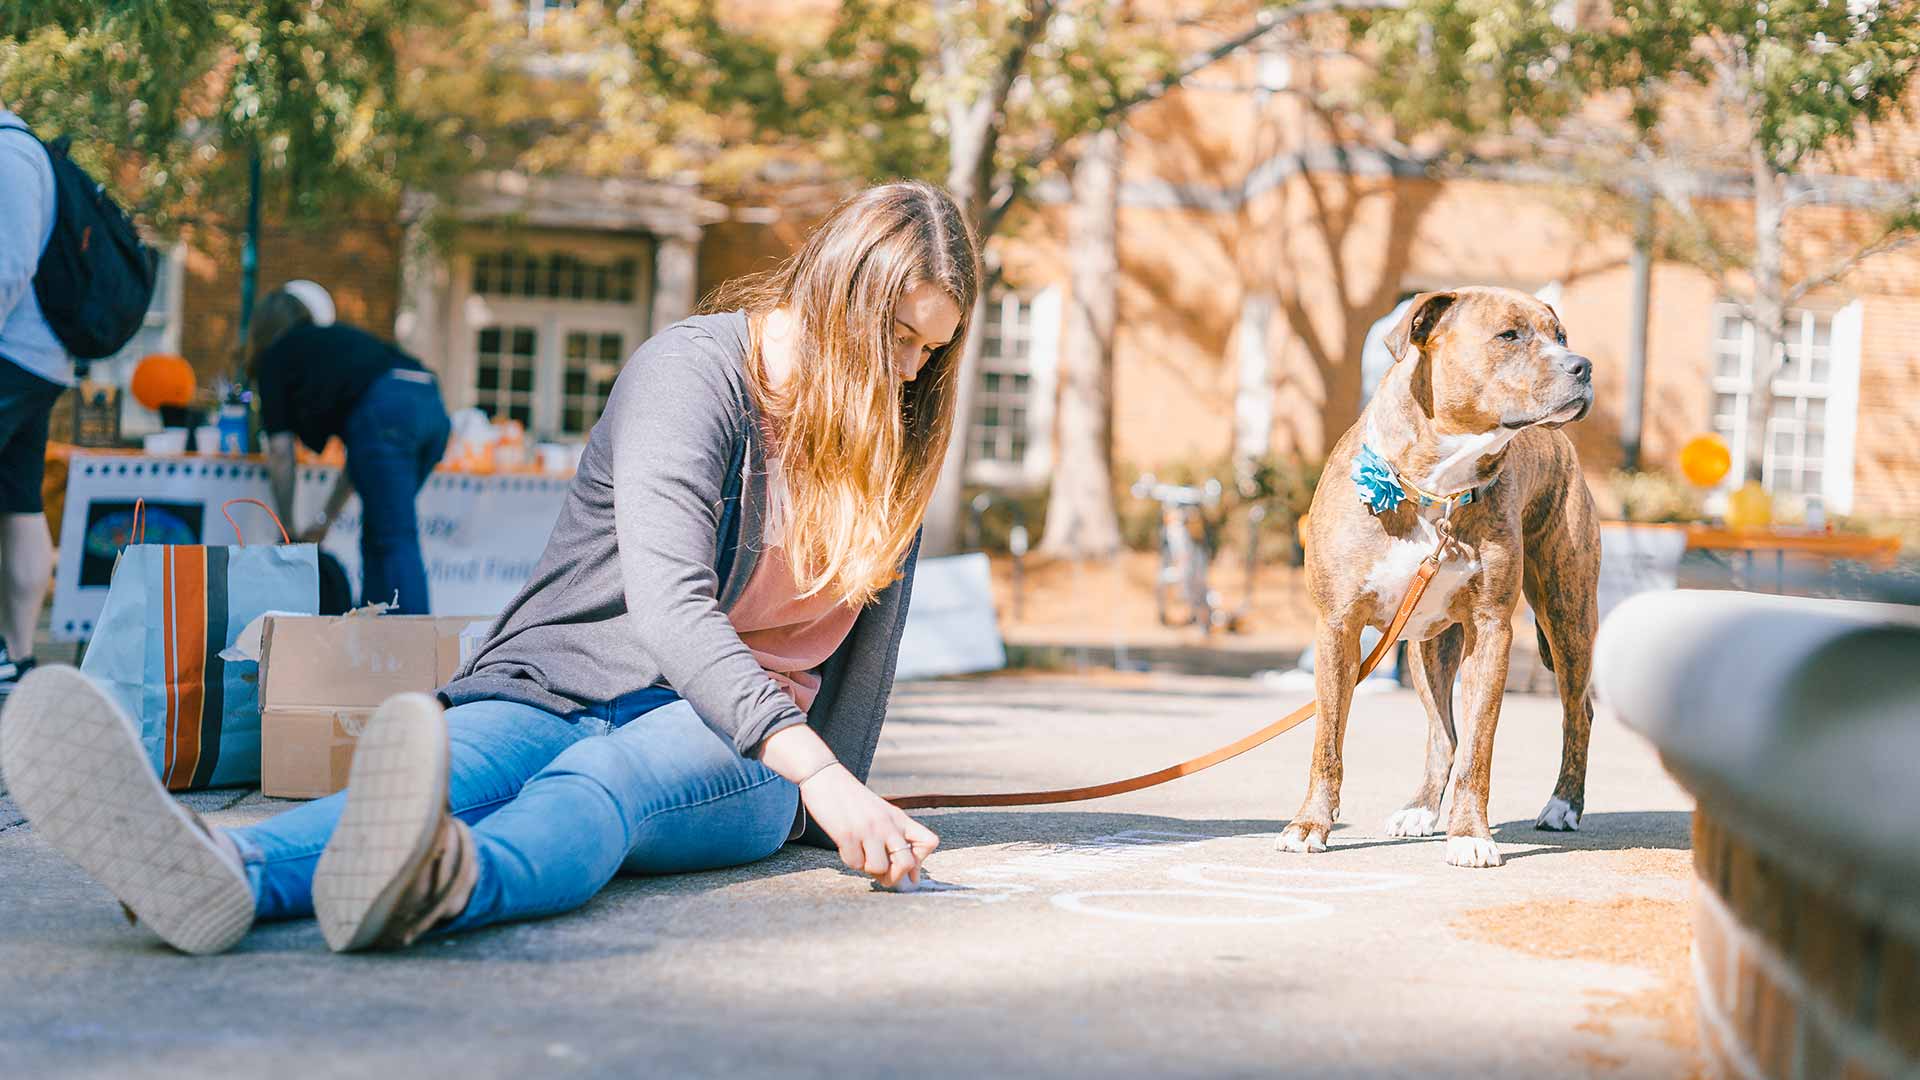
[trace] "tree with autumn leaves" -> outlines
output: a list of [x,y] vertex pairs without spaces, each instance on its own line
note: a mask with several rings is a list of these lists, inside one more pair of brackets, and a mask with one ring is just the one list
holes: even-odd
[[[624,60],[600,75],[603,126],[587,134],[590,157],[641,160],[668,145],[706,155],[706,178],[741,183],[817,170],[867,181],[915,175],[942,180],[987,242],[1016,222],[1034,182],[1047,173],[1071,173],[1084,153],[1090,170],[1114,171],[1118,152],[1109,140],[1080,138],[1118,124],[1127,109],[1164,91],[1181,59],[1168,48],[1183,25],[1179,13],[1144,16],[1135,6],[1084,0],[850,0],[809,18],[790,13],[776,37],[766,26],[724,18],[715,0],[671,0],[598,12]],[[1074,282],[1062,346],[1061,461],[1054,504],[1079,511],[1069,528],[1050,522],[1048,536],[1080,538],[1074,554],[1111,552],[1120,542],[1110,489],[1111,438],[1106,397],[1113,315],[1113,274],[1086,271],[1113,260],[1113,207],[1074,219],[1104,237],[1076,245]],[[966,425],[961,424],[926,527],[929,552],[947,552],[959,546]],[[969,416],[982,335],[974,334],[960,369],[958,414]],[[688,109],[690,123],[662,125],[674,109]],[[1240,17],[1251,20],[1258,6],[1239,4]],[[988,277],[999,274],[989,246]],[[1226,6],[1215,4],[1196,9],[1204,16]],[[1188,11],[1187,28],[1205,22]]]
[[[1587,192],[1597,217],[1635,232],[1641,303],[1645,303],[1644,271],[1655,256],[1704,270],[1754,329],[1756,366],[1748,410],[1745,476],[1760,480],[1774,379],[1784,365],[1784,324],[1788,311],[1809,293],[1838,282],[1870,259],[1920,241],[1920,169],[1875,145],[1876,126],[1901,117],[1920,58],[1920,7],[1905,0],[1638,0],[1608,5],[1540,4],[1527,0],[1414,0],[1403,12],[1358,21],[1364,45],[1380,60],[1369,98],[1406,128],[1454,135],[1453,157],[1439,168],[1473,168],[1494,154],[1547,166]],[[1788,241],[1795,212],[1838,203],[1856,210],[1845,225],[1816,245]]]
[[[78,153],[156,226],[203,217],[237,223],[255,163],[273,212],[318,219],[355,200],[398,202],[405,191],[451,192],[463,174],[498,167],[694,180],[723,194],[914,176],[944,181],[988,240],[1019,227],[1037,182],[1052,175],[1068,182],[1069,305],[1063,321],[1057,467],[1044,543],[1060,556],[1103,554],[1119,545],[1112,498],[1111,345],[1116,315],[1118,139],[1129,111],[1275,30],[1320,16],[1352,19],[1348,35],[1316,34],[1313,47],[1361,57],[1381,77],[1348,93],[1342,107],[1376,114],[1398,147],[1419,133],[1451,133],[1453,153],[1428,163],[1438,175],[1500,156],[1557,164],[1645,222],[1648,248],[1711,270],[1754,320],[1764,357],[1776,356],[1781,315],[1798,297],[1913,237],[1913,188],[1896,178],[1883,184],[1875,223],[1818,266],[1797,258],[1783,238],[1792,211],[1821,197],[1809,175],[1899,106],[1920,46],[1912,4],[1875,0],[1636,0],[1611,6],[1526,0],[1173,0],[1159,4],[1071,0],[871,0],[786,4],[682,0],[581,4],[535,33],[491,4],[441,0],[170,0],[139,4],[17,0],[0,20],[0,94],[44,130],[82,134]],[[931,549],[952,549],[960,531],[959,445],[928,527]],[[960,392],[966,409],[976,357],[968,356]],[[1762,426],[1769,395],[1753,394]],[[1750,212],[1729,214],[1729,193]]]
[[[814,169],[866,181],[905,175],[940,179],[952,192],[989,246],[988,275],[997,275],[990,242],[1019,224],[1036,182],[1050,175],[1067,181],[1074,198],[1068,221],[1069,279],[1061,346],[1056,468],[1042,550],[1066,558],[1109,554],[1121,546],[1112,485],[1111,372],[1116,310],[1119,131],[1131,110],[1163,96],[1187,78],[1286,26],[1317,14],[1398,7],[1399,0],[1275,4],[1250,0],[1149,4],[1078,0],[857,0],[784,12],[775,25],[741,17],[747,6],[707,0],[662,0],[653,3],[577,10],[582,25],[600,27],[608,63],[597,68],[602,124],[584,133],[583,158],[618,169],[663,164],[698,167],[709,182],[753,184],[757,178],[792,178]],[[927,524],[927,547],[932,552],[952,551],[961,535],[963,439],[955,441]],[[961,369],[959,415],[968,416],[980,343],[976,334]]]
[[[1132,106],[1155,100],[1187,77],[1276,29],[1329,13],[1351,17],[1348,35],[1316,35],[1312,47],[1356,56],[1379,77],[1340,92],[1340,107],[1374,119],[1396,153],[1423,136],[1452,135],[1447,152],[1425,162],[1436,176],[1499,162],[1549,166],[1593,194],[1598,216],[1640,233],[1643,271],[1654,256],[1680,260],[1709,271],[1755,326],[1763,389],[1778,368],[1783,315],[1801,296],[1914,239],[1916,185],[1903,176],[1881,183],[1866,222],[1817,265],[1790,251],[1785,227],[1794,208],[1820,201],[1824,187],[1810,179],[1899,109],[1913,71],[1920,32],[1912,4],[1865,0],[1641,0],[1611,5],[1503,0],[1353,0],[1343,3],[1145,5],[1007,0],[919,4],[864,0],[819,8],[812,37],[724,22],[712,0],[681,0],[617,9],[613,23],[633,53],[671,61],[618,66],[617,93],[662,104],[699,100],[702,122],[727,116],[733,129],[711,145],[717,161],[742,149],[826,165],[869,180],[902,174],[943,178],[990,240],[1015,221],[1036,178],[1051,172],[1069,181],[1069,305],[1063,325],[1055,475],[1042,547],[1054,555],[1101,555],[1119,546],[1111,493],[1111,344],[1115,314],[1118,130]],[[958,471],[965,449],[957,447],[928,531],[933,548],[948,548],[958,533]],[[1749,431],[1764,432],[1771,393],[1752,393]],[[623,110],[607,108],[604,140],[620,141]],[[1758,439],[1747,469],[1759,473]]]
[[[920,175],[944,181],[988,240],[1016,219],[1038,177],[1071,170],[1086,134],[1116,126],[1127,111],[1266,31],[1266,5],[1248,0],[1148,6],[1084,0],[851,0],[838,4],[764,6],[691,0],[579,5],[536,35],[485,5],[442,0],[185,0],[108,6],[64,0],[23,0],[0,26],[0,99],[18,103],[43,130],[87,133],[81,156],[114,178],[125,201],[157,228],[209,216],[231,223],[261,185],[276,212],[319,217],[355,199],[398,201],[404,191],[450,191],[464,172],[488,166],[686,179],[735,193],[807,180],[837,182]],[[1097,257],[1080,270],[1064,348],[1068,402],[1062,412],[1066,485],[1092,497],[1059,504],[1084,507],[1093,524],[1051,530],[1088,536],[1080,550],[1109,550],[1119,542],[1109,494],[1106,386],[1114,284]],[[951,547],[959,532],[958,447],[929,530],[933,548]],[[1117,167],[1111,139],[1090,146],[1107,172]],[[1097,213],[1089,221],[1110,254],[1112,225]],[[962,376],[961,409],[966,410],[972,379]],[[1174,50],[1183,39],[1201,42],[1197,53]]]
[[368,204],[391,207],[396,217],[404,193],[443,189],[471,168],[515,156],[510,126],[493,106],[508,101],[517,69],[486,62],[499,36],[494,18],[456,0],[163,0],[133,3],[81,0],[17,0],[0,13],[0,100],[16,108],[44,137],[73,136],[73,155],[104,183],[150,232],[164,237],[185,224],[245,233],[243,298],[251,294],[253,245],[261,204],[278,219],[315,224]]

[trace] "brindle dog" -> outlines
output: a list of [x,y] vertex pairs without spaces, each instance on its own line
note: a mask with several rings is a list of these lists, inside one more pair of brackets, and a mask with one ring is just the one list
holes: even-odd
[[[1563,751],[1559,779],[1535,826],[1555,830],[1577,829],[1582,810],[1592,709],[1589,688],[1600,552],[1595,506],[1569,439],[1557,428],[1585,417],[1594,402],[1590,360],[1570,351],[1557,313],[1533,296],[1504,288],[1464,288],[1418,296],[1386,342],[1396,360],[1358,424],[1337,443],[1316,492],[1307,527],[1307,579],[1318,611],[1315,672],[1318,710],[1307,794],[1278,844],[1283,851],[1322,852],[1339,807],[1343,742],[1365,625],[1384,629],[1407,594],[1414,572],[1445,530],[1455,539],[1406,628],[1414,687],[1430,718],[1425,772],[1411,799],[1386,822],[1389,835],[1420,836],[1437,832],[1443,797],[1452,782],[1446,861],[1457,866],[1500,866],[1487,817],[1492,749],[1508,667],[1514,612],[1523,593],[1536,615],[1542,660],[1555,672],[1563,708]],[[1460,671],[1468,745],[1457,746],[1451,690]]]

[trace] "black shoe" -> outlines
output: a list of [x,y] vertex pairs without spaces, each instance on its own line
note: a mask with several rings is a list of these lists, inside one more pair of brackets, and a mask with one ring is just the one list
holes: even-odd
[[36,666],[36,659],[32,657],[15,661],[6,650],[4,643],[0,643],[0,701],[4,701],[10,695],[21,679]]

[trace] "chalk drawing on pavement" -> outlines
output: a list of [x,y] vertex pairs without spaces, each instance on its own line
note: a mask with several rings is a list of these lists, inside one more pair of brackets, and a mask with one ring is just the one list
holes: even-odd
[[1118,870],[1167,855],[1184,846],[1218,838],[1214,835],[1139,829],[1057,844],[1015,844],[1007,850],[1014,857],[966,872],[965,881],[949,883],[958,887],[917,894],[980,903],[998,903],[1037,890],[1032,881],[1058,885],[1103,872]]
[[1384,891],[1414,884],[1417,878],[1406,874],[1249,866],[1218,863],[1202,863],[1178,866],[1167,871],[1172,878],[1185,883],[1241,891],[1324,894]]
[[1408,874],[1204,862],[1183,863],[1164,868],[1167,876],[1185,888],[1075,889],[1070,885],[1091,876],[1144,869],[1144,864],[1208,840],[1245,837],[1158,830],[1131,830],[1062,844],[1017,845],[1007,851],[1012,857],[965,873],[963,880],[924,895],[983,903],[999,903],[1039,891],[1041,885],[1064,889],[1049,896],[1050,903],[1060,910],[1110,919],[1180,925],[1274,925],[1331,917],[1336,908],[1309,896],[1378,892],[1412,886],[1418,879]]
[[[1113,919],[1179,925],[1210,925],[1281,924],[1331,916],[1333,907],[1320,902],[1273,892],[1252,893],[1183,889],[1139,889],[1131,890],[1101,890],[1055,894],[1051,899],[1054,906],[1067,911]],[[1192,913],[1156,909],[1157,902],[1171,899],[1183,901],[1196,899],[1205,900],[1212,913]],[[1248,909],[1240,912],[1221,912],[1216,909],[1238,905]],[[1128,899],[1135,904],[1116,903]]]

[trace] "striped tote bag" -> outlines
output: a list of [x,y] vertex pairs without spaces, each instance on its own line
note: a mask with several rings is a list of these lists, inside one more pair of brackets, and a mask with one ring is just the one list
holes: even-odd
[[169,790],[257,783],[260,775],[260,734],[257,662],[224,660],[221,656],[249,622],[266,611],[315,614],[318,601],[317,547],[307,544],[168,545],[133,543],[121,552],[81,670],[109,688],[137,722],[151,764]]

